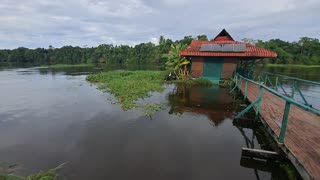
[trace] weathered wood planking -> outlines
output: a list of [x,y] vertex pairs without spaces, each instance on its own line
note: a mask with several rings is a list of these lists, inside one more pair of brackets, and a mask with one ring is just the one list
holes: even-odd
[[[285,148],[289,151],[288,153],[292,154],[296,160],[312,178],[316,179],[320,179],[320,117],[315,114],[306,111],[294,105],[291,105],[287,126],[287,130],[284,141]],[[283,113],[285,105],[285,100],[282,99],[263,89],[263,94],[261,104],[260,114],[262,118],[268,126],[272,129],[273,133],[279,136]],[[247,99],[252,103],[258,96],[259,86],[255,84],[248,82]],[[245,82],[246,81],[242,80],[241,86],[241,90],[244,94],[245,85]]]

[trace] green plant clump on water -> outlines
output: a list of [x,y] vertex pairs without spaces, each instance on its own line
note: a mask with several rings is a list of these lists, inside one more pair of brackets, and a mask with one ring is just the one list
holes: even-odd
[[[102,72],[95,74],[88,75],[86,79],[90,82],[97,84],[99,89],[114,95],[118,104],[125,110],[133,109],[134,108],[143,110],[143,115],[152,116],[156,112],[164,108],[164,105],[159,103],[138,103],[137,100],[141,98],[148,97],[150,96],[150,92],[161,92],[164,90],[163,83],[165,82],[164,80],[168,72],[164,71],[125,71],[116,71]],[[167,81],[167,83],[183,84],[189,86],[210,86],[213,84],[210,80],[199,78],[200,79]]]
[[106,91],[114,95],[121,107],[125,110],[136,108],[143,108],[147,107],[149,109],[159,109],[157,104],[153,108],[150,104],[148,105],[139,105],[136,101],[140,98],[148,97],[150,94],[150,92],[162,92],[164,89],[163,85],[165,72],[163,71],[110,71],[108,72],[103,72],[95,74],[89,75],[86,79],[90,82],[94,83],[98,83],[98,88]]
[[231,80],[225,80],[220,83],[219,84],[220,87],[227,88],[231,88],[233,84],[233,81]]
[[155,113],[158,111],[162,110],[163,108],[164,110],[164,104],[156,103],[145,103],[147,104],[143,104],[137,105],[137,107],[143,109],[144,113],[142,114],[145,116],[150,116],[150,117]]
[[213,84],[213,82],[207,79],[201,78],[197,78],[199,79],[182,80],[177,80],[167,82],[169,83],[173,83],[181,85],[192,86],[212,86]]
[[60,165],[55,168],[44,171],[41,171],[36,174],[31,175],[26,177],[18,176],[8,172],[7,168],[0,167],[0,180],[58,180],[58,173],[57,175],[56,171],[63,167],[66,163]]

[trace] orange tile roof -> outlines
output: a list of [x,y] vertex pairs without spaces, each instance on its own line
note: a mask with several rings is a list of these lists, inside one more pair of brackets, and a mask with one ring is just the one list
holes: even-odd
[[[277,57],[277,54],[273,51],[258,47],[254,46],[250,44],[234,41],[230,35],[224,30],[220,33],[219,33],[217,37],[210,41],[193,40],[189,46],[185,49],[180,52],[181,57],[182,56],[200,56],[231,57],[244,57],[263,58],[273,58]],[[200,48],[202,44],[245,44],[246,48],[245,52],[220,52],[214,51],[216,52],[208,51],[200,51]]]

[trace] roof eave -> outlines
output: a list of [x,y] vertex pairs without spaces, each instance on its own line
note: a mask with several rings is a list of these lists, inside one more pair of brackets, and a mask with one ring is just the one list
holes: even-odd
[[235,54],[236,53],[232,54],[223,54],[223,53],[211,55],[209,53],[199,52],[180,52],[179,55],[182,56],[197,56],[214,57],[242,57],[265,58],[275,58],[277,57],[276,53],[275,55],[256,55],[258,54],[247,55],[243,53]]

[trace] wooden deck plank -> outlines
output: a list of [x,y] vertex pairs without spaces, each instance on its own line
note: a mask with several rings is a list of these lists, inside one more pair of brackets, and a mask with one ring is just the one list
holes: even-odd
[[[284,144],[290,152],[301,164],[305,169],[312,177],[316,179],[320,179],[320,116],[306,111],[292,104],[289,113],[286,136],[285,135]],[[261,103],[260,114],[262,117],[277,136],[279,136],[280,132],[281,125],[284,107],[285,107],[285,100],[284,100],[269,92],[263,89],[263,93]],[[258,97],[259,87],[258,85],[248,82],[247,98],[251,103]],[[244,95],[245,81],[243,80],[240,89]]]

